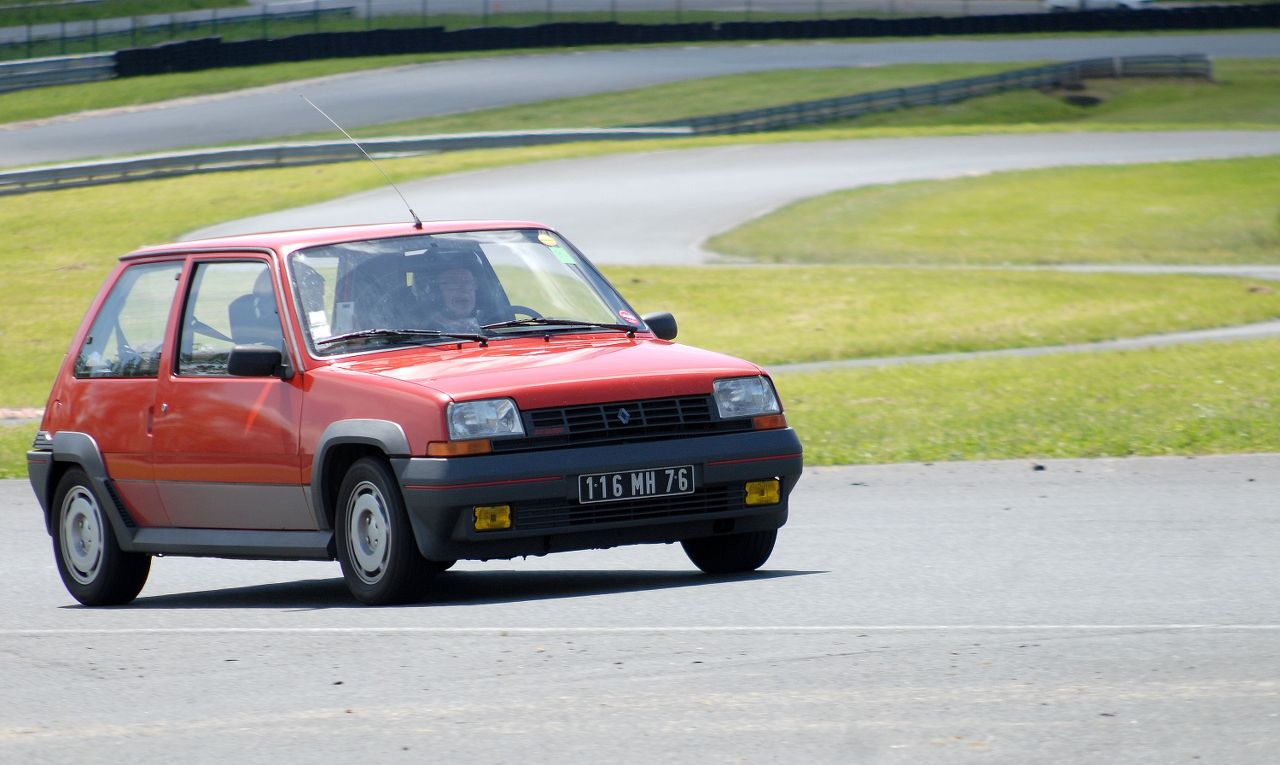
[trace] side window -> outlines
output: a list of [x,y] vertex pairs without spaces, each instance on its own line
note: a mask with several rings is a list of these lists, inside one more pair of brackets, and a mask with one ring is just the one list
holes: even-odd
[[138,378],[155,377],[158,372],[167,321],[182,267],[181,261],[131,266],[125,270],[102,305],[76,360],[74,371],[75,377],[114,378]]
[[274,289],[267,264],[259,261],[245,262],[204,262],[196,265],[184,312],[177,373],[190,376],[227,376],[229,355],[235,345],[266,345],[283,351],[283,338]]

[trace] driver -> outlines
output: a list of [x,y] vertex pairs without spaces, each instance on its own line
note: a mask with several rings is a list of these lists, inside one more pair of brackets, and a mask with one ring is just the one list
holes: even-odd
[[477,284],[475,276],[471,269],[463,266],[456,266],[439,272],[431,282],[432,293],[436,299],[436,304],[429,318],[428,326],[435,329],[473,333],[480,333],[481,327],[477,314]]

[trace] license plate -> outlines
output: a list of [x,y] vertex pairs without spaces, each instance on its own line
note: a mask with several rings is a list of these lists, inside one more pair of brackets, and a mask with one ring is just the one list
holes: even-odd
[[694,492],[694,470],[692,465],[679,466],[601,473],[579,476],[579,503],[593,503],[690,494]]

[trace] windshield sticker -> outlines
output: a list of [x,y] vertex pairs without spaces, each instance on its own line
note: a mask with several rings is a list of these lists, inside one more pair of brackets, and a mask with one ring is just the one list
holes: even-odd
[[329,337],[332,333],[329,325],[328,318],[324,310],[310,311],[308,315],[310,332],[313,338],[320,339]]
[[543,231],[538,234],[537,240],[547,247],[554,247],[558,245],[557,240],[546,231]]
[[550,246],[549,249],[556,257],[560,262],[571,265],[575,264],[576,261],[571,253],[561,246]]
[[630,325],[637,325],[640,323],[636,316],[627,310],[623,309],[618,311],[618,316]]

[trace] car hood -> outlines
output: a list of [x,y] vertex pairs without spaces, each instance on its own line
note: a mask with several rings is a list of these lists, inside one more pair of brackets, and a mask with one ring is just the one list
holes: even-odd
[[458,346],[411,348],[338,364],[349,370],[427,386],[460,401],[511,396],[522,409],[712,393],[712,380],[721,377],[743,376],[763,373],[758,366],[731,356],[644,337],[628,338],[611,334],[607,339],[559,336],[494,340],[485,349],[471,342]]

